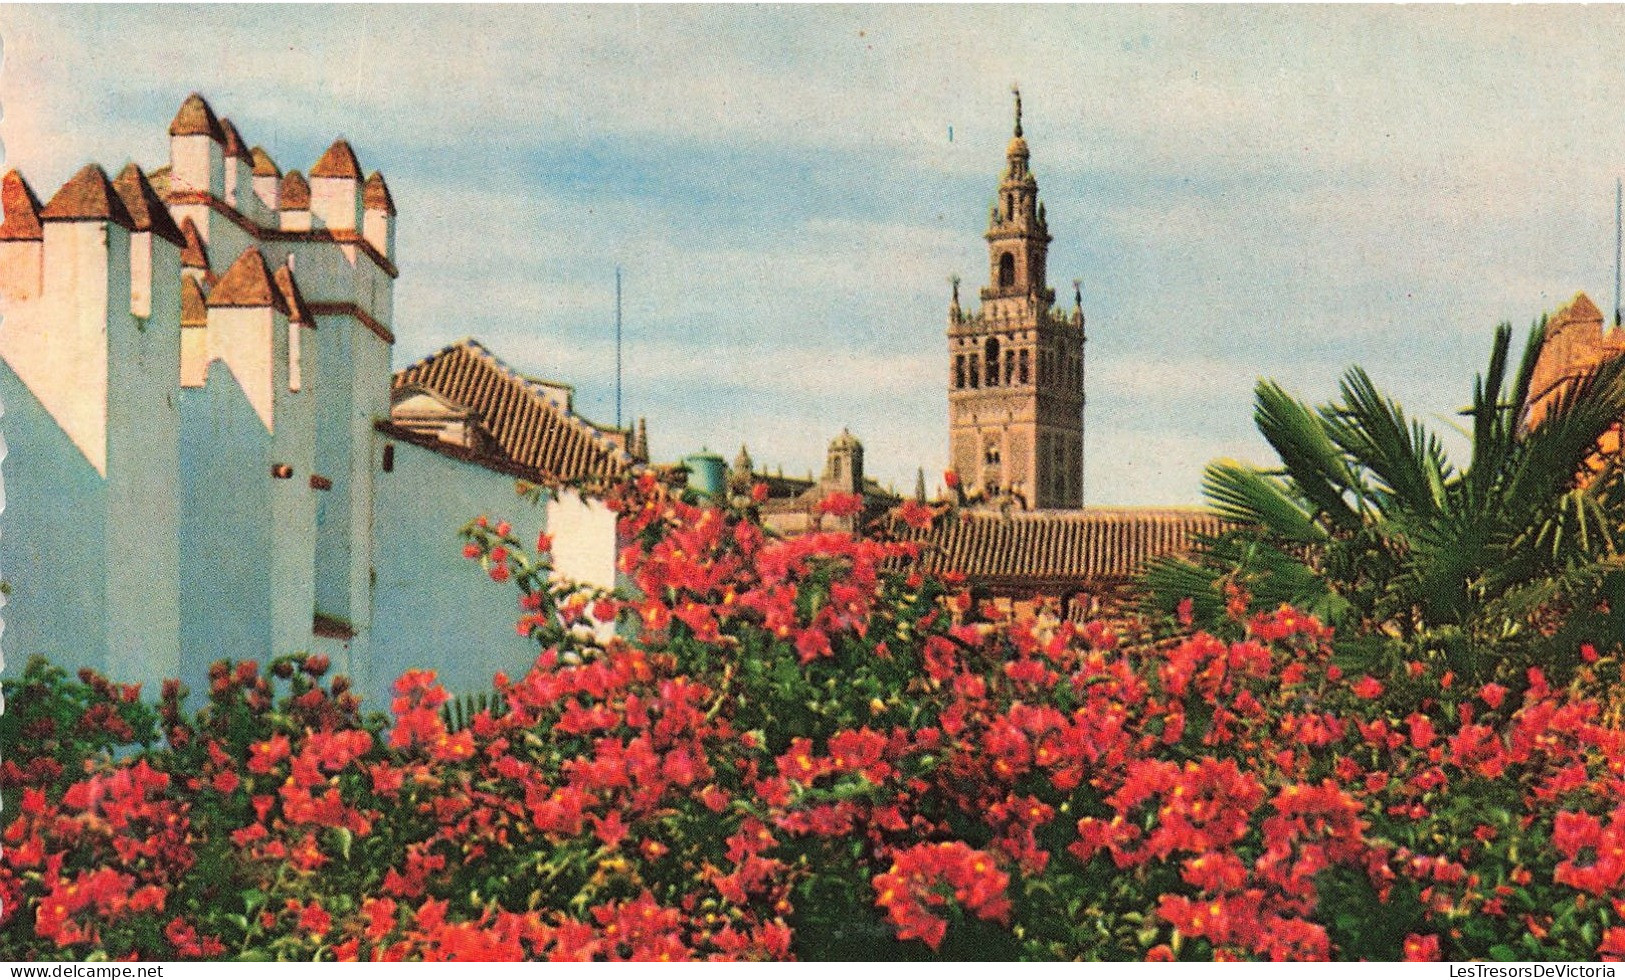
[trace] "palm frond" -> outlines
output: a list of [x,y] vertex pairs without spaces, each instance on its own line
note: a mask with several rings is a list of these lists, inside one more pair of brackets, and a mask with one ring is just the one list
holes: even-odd
[[1363,521],[1365,489],[1337,446],[1329,436],[1321,417],[1307,406],[1292,397],[1273,381],[1261,380],[1255,388],[1255,420],[1258,428],[1283,462],[1286,474],[1308,502],[1329,518],[1334,525],[1346,528],[1357,526]]
[[1321,542],[1327,538],[1325,530],[1314,521],[1312,513],[1289,494],[1279,479],[1268,476],[1251,467],[1229,460],[1213,462],[1205,469],[1202,482],[1204,494],[1221,517],[1240,524],[1260,526],[1276,536],[1295,542]]
[[1355,367],[1345,375],[1341,387],[1344,403],[1323,412],[1331,439],[1379,481],[1379,488],[1386,494],[1389,506],[1400,506],[1417,514],[1440,510],[1445,506],[1445,485],[1452,473],[1440,441],[1419,422],[1409,421],[1398,404],[1380,393],[1365,370]]

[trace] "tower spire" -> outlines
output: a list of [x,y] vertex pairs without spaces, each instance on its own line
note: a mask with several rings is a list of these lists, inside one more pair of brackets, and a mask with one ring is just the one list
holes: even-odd
[[1014,98],[1015,113],[1014,136],[1019,137],[1023,136],[1022,123],[1022,109],[1021,96],[1019,88],[1019,84],[1012,84],[1012,91]]

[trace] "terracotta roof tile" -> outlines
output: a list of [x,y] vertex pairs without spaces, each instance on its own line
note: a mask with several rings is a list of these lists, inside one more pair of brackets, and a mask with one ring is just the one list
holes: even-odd
[[1136,575],[1151,559],[1190,553],[1197,536],[1219,534],[1226,525],[1217,515],[1197,510],[1137,508],[1025,513],[1006,516],[965,511],[943,516],[929,529],[915,532],[899,521],[893,530],[928,546],[922,557],[926,572],[960,571],[972,579],[1038,582],[1122,581]]
[[289,319],[308,326],[314,326],[315,322],[308,312],[292,270],[285,266],[279,266],[274,273],[273,279],[287,309]]
[[224,137],[223,143],[225,155],[229,158],[234,157],[245,159],[251,159],[247,145],[233,123],[227,118],[221,118],[220,124]]
[[597,434],[590,424],[549,400],[541,386],[514,372],[473,339],[465,339],[395,374],[393,386],[417,386],[477,414],[483,427],[488,431],[501,454],[490,462],[533,472],[538,476],[572,480],[588,477],[612,478],[625,474],[633,460]]
[[350,145],[343,138],[334,142],[310,171],[311,178],[348,178],[360,180],[362,176],[360,165]]
[[311,195],[308,183],[298,170],[291,170],[282,179],[279,191],[280,209],[285,210],[309,210],[311,202]]
[[363,186],[363,202],[365,210],[382,210],[392,216],[396,214],[396,209],[386,183],[380,172],[374,171],[366,180]]
[[207,323],[207,304],[202,288],[194,276],[184,275],[181,278],[181,313],[180,326],[185,327],[205,327]]
[[209,262],[206,247],[193,220],[189,217],[184,219],[180,228],[184,241],[181,257],[183,267],[209,269]]
[[262,255],[257,248],[250,247],[243,252],[212,289],[207,300],[207,308],[232,307],[273,307],[284,314],[288,313],[287,304],[281,292],[276,287]]
[[169,128],[169,135],[174,136],[205,135],[219,142],[224,142],[224,135],[218,120],[206,100],[198,93],[194,92],[187,97],[178,111]]
[[139,166],[131,162],[113,182],[113,187],[133,220],[135,230],[150,232],[183,249],[188,245],[187,240]]
[[103,170],[98,164],[89,164],[83,168],[56,193],[41,213],[41,218],[47,221],[56,220],[71,221],[92,220],[109,221],[134,231],[134,221]]
[[280,178],[282,174],[281,170],[263,147],[255,146],[250,152],[253,163],[252,174],[257,177],[273,176]]
[[3,209],[3,221],[0,225],[0,240],[39,240],[43,238],[43,230],[40,221],[41,204],[31,188],[15,169],[6,172],[0,180],[0,205]]

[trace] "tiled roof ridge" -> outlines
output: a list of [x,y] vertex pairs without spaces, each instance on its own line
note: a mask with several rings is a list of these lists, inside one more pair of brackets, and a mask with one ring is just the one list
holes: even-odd
[[113,222],[133,231],[135,223],[101,166],[91,162],[60,188],[41,212],[41,220],[97,220]]
[[0,222],[0,240],[42,240],[43,230],[40,220],[41,204],[37,196],[27,182],[17,170],[11,168],[0,179],[0,204],[4,211],[3,222]]
[[1008,513],[967,509],[960,512],[962,519],[1011,520],[1038,521],[1043,520],[1083,521],[1104,519],[1131,520],[1179,520],[1204,519],[1217,516],[1211,509],[1197,505],[1189,506],[1114,506],[1045,509],[1026,511],[1015,510]]
[[184,249],[189,243],[140,167],[132,161],[111,184],[134,222],[134,230],[150,232]]
[[631,457],[549,396],[544,388],[524,377],[471,337],[466,337],[412,363],[394,375],[391,386],[396,390],[410,385],[431,391],[437,396],[476,415],[500,452],[487,458],[498,468],[516,466],[547,477],[615,476],[636,464]]
[[[581,434],[595,442],[608,442],[595,426],[558,403],[540,384],[519,373],[500,359],[476,339],[470,336],[464,342],[494,367],[552,408]],[[626,464],[632,463],[631,456],[612,444],[607,444],[607,450]]]
[[984,579],[1066,581],[1130,578],[1154,558],[1188,553],[1196,536],[1220,533],[1227,523],[1211,510],[1162,508],[1113,508],[1100,511],[1048,511],[1006,515],[960,511],[957,518],[944,517],[922,532],[909,531],[905,536],[929,546],[924,566],[931,571],[955,570]]

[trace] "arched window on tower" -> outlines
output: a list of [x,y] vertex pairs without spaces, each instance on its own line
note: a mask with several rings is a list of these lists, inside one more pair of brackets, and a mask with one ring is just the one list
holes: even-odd
[[985,345],[985,386],[990,387],[996,387],[999,382],[1000,347],[997,339],[989,337]]
[[1004,371],[1003,384],[1007,386],[1013,385],[1015,381],[1016,352],[1011,349],[1006,349],[1004,353]]
[[1009,288],[1015,285],[1015,259],[1012,251],[1001,254],[999,265],[999,288]]
[[1013,218],[1014,210],[1014,197],[1013,193],[1008,193],[1006,199],[1005,217],[1008,221]]
[[975,389],[979,387],[979,374],[980,368],[978,355],[974,353],[969,355],[967,376],[970,388]]
[[954,387],[957,389],[962,389],[966,386],[965,369],[965,356],[962,354],[955,356],[954,371]]
[[1029,350],[1024,348],[1019,352],[1018,365],[1018,383],[1022,385],[1026,385],[1030,383],[1030,355]]

